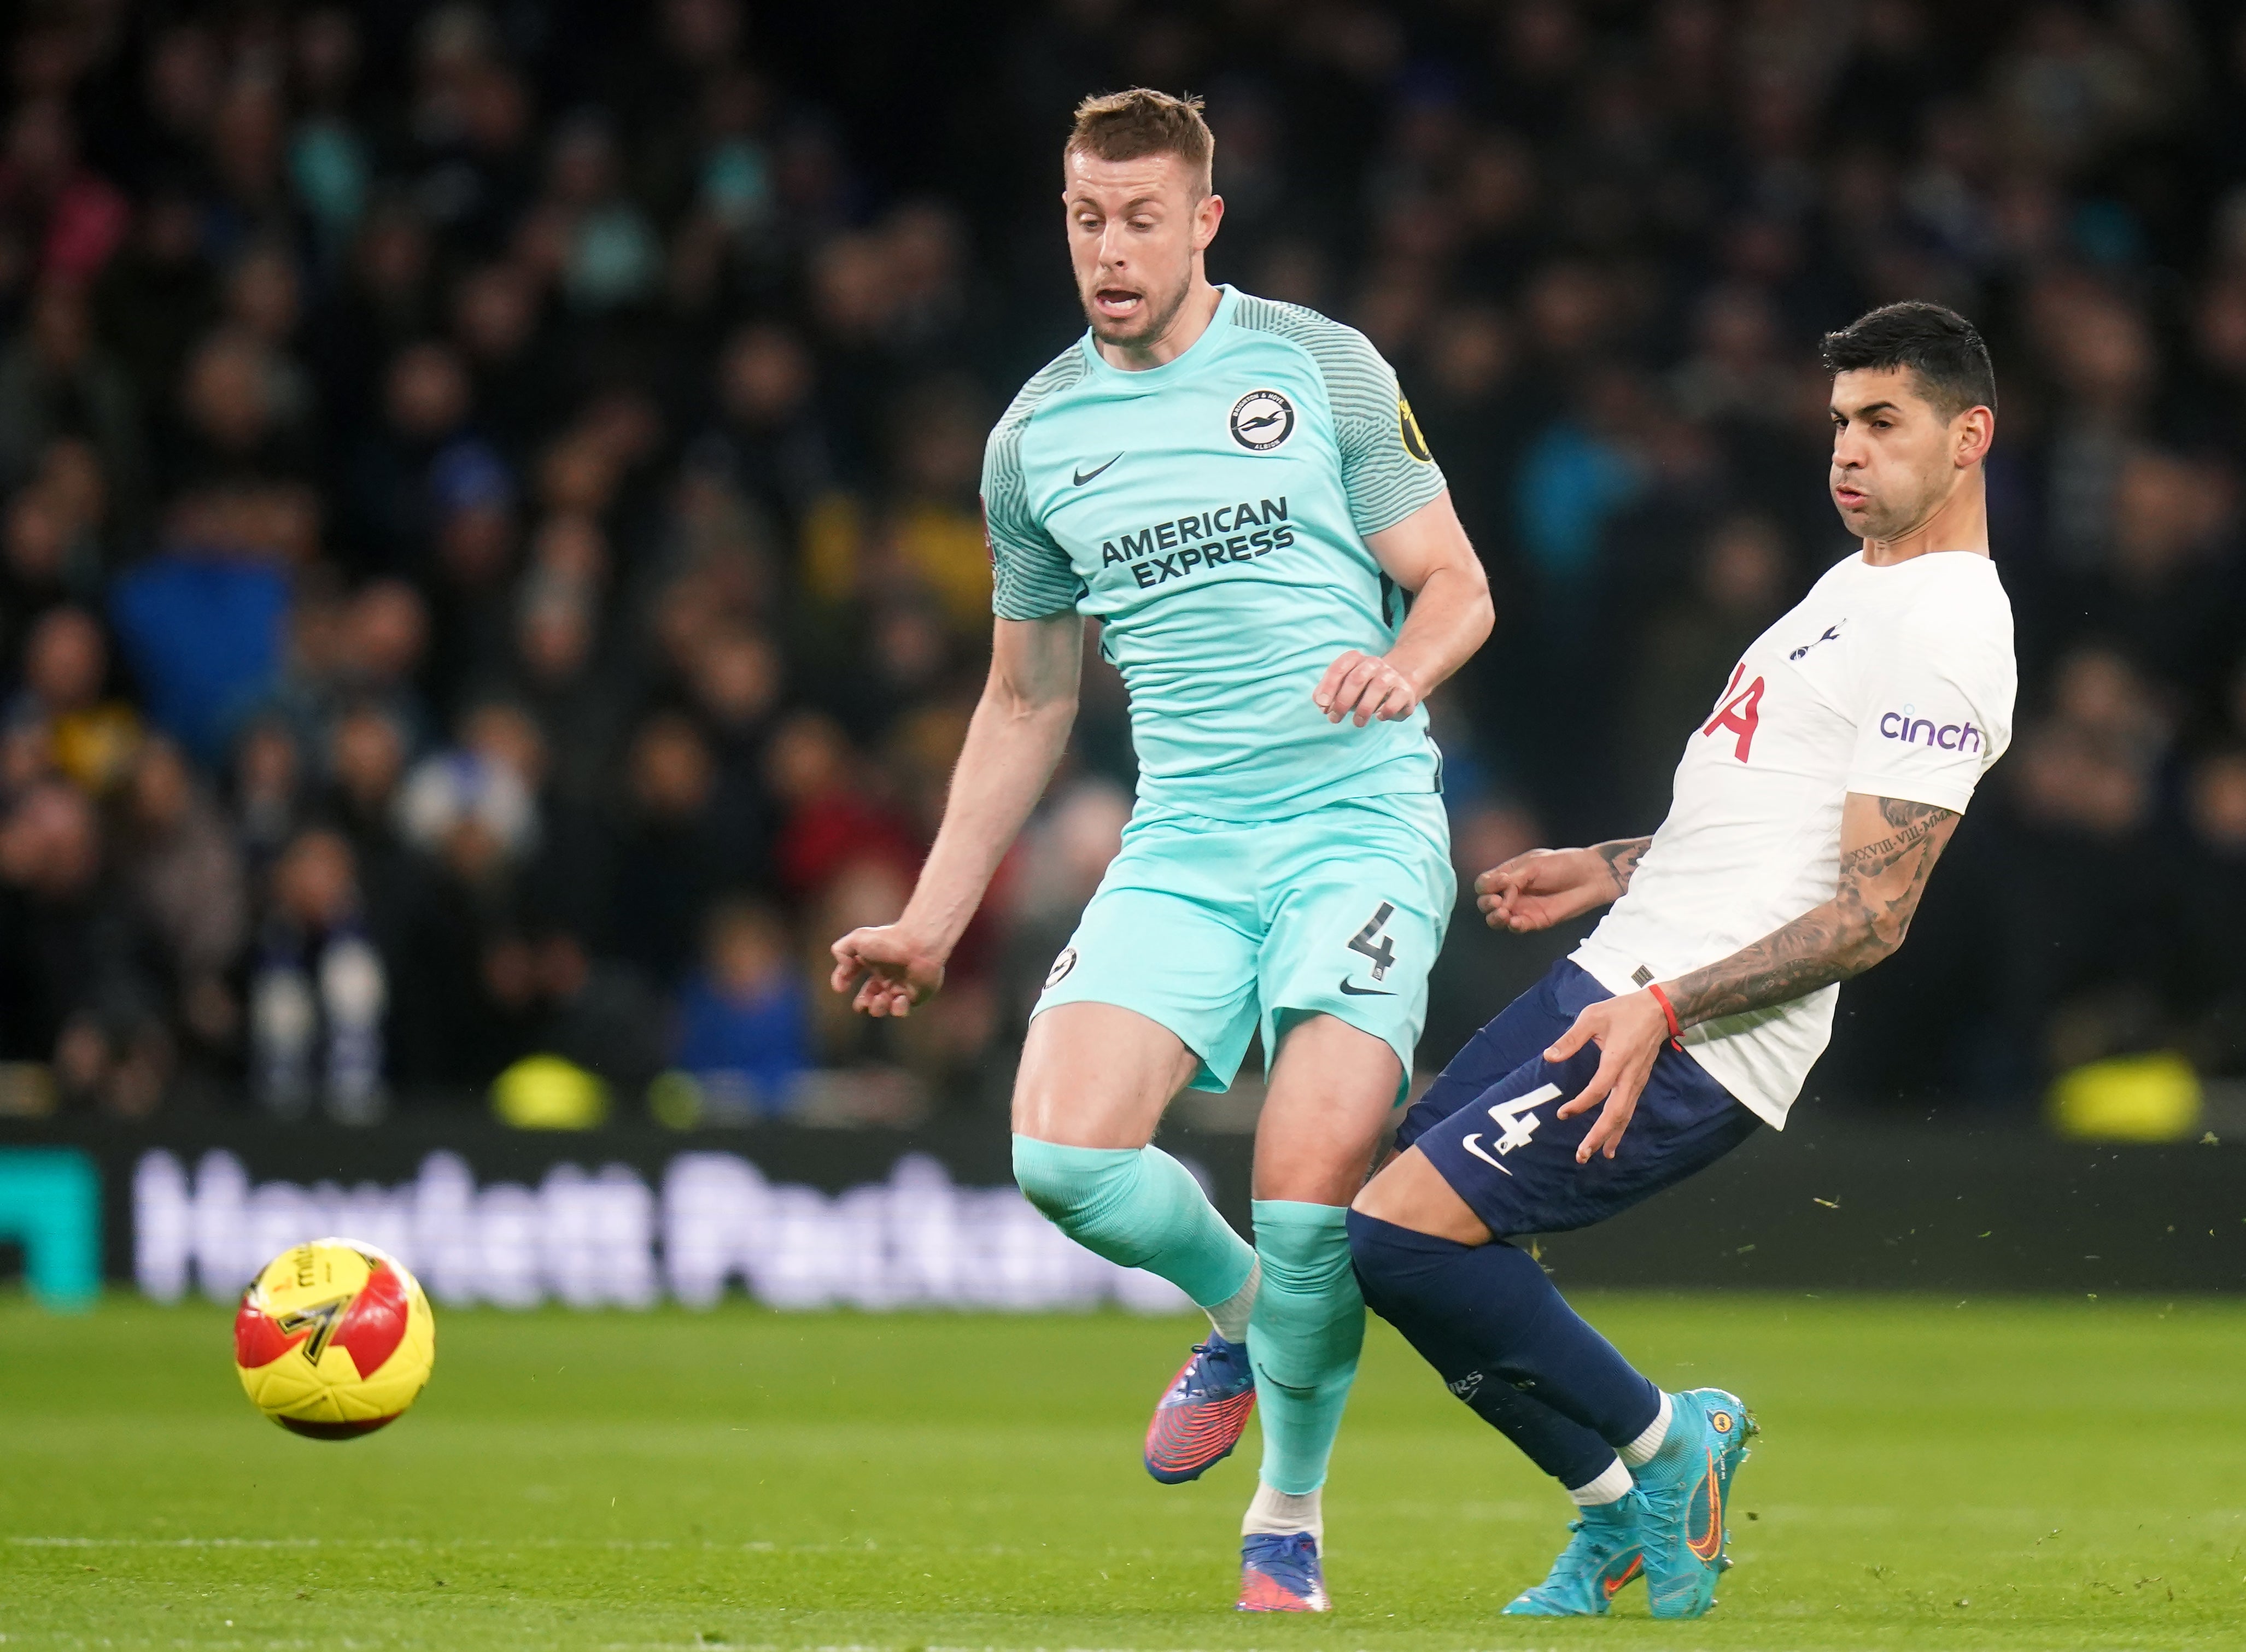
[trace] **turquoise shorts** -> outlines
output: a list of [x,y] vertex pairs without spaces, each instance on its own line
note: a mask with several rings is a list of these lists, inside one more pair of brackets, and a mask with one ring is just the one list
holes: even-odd
[[1446,815],[1439,795],[1413,794],[1346,799],[1271,823],[1234,823],[1141,805],[1068,944],[1053,963],[1032,1016],[1058,1004],[1092,1001],[1133,1010],[1172,1030],[1201,1060],[1192,1088],[1221,1092],[1229,1088],[1253,1035],[1260,1029],[1268,1061],[1283,1031],[1303,1015],[1329,1014],[1389,1044],[1407,1085],[1426,1009],[1426,977],[1442,942],[1455,894]]

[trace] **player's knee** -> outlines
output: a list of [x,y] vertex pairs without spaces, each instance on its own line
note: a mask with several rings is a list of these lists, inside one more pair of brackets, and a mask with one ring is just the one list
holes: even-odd
[[1339,1207],[1288,1200],[1256,1200],[1253,1207],[1257,1253],[1263,1268],[1263,1289],[1315,1298],[1344,1286],[1350,1276],[1344,1210]]
[[1364,1301],[1351,1267],[1343,1207],[1306,1202],[1261,1200],[1254,1202],[1256,1253],[1263,1269],[1250,1332],[1260,1367],[1276,1382],[1297,1387],[1317,1386],[1354,1367],[1362,1338]]
[[1114,1180],[1117,1156],[1098,1150],[1074,1149],[1018,1134],[1012,1138],[1012,1166],[1017,1183],[1031,1205],[1050,1220],[1064,1225],[1099,1204]]
[[1144,1150],[1074,1147],[1016,1134],[1011,1146],[1015,1180],[1031,1205],[1077,1241],[1111,1259],[1131,1247],[1136,1224],[1131,1220],[1144,1176]]
[[1381,1312],[1381,1302],[1386,1296],[1395,1261],[1387,1235],[1396,1231],[1390,1223],[1352,1208],[1346,1217],[1352,1266],[1368,1305]]
[[1392,1322],[1397,1310],[1406,1308],[1446,1260],[1466,1248],[1456,1242],[1419,1233],[1358,1210],[1348,1212],[1347,1227],[1351,1263],[1366,1304]]

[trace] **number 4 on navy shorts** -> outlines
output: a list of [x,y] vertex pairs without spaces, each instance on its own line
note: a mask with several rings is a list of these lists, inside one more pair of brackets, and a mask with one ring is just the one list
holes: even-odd
[[1562,1120],[1557,1110],[1583,1090],[1596,1071],[1599,1051],[1591,1044],[1563,1063],[1547,1062],[1542,1052],[1572,1024],[1582,1007],[1612,996],[1578,965],[1564,959],[1465,1045],[1405,1118],[1398,1132],[1399,1151],[1416,1145],[1496,1237],[1560,1232],[1596,1224],[1698,1172],[1745,1140],[1760,1123],[1687,1054],[1664,1047],[1613,1160],[1598,1156],[1579,1166],[1574,1155],[1598,1115],[1596,1109]]

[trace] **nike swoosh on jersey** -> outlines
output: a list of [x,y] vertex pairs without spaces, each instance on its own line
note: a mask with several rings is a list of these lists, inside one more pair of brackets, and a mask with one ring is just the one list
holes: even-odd
[[1357,987],[1345,977],[1340,982],[1340,990],[1346,996],[1398,996],[1392,991]]
[[1072,472],[1072,486],[1082,486],[1101,474],[1125,455],[1120,452],[1105,463],[1089,471],[1077,470]]

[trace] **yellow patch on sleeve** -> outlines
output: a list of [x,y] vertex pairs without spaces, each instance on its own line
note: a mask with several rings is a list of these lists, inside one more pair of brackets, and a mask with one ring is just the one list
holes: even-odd
[[1433,463],[1433,456],[1424,436],[1419,428],[1407,399],[1399,398],[1399,432],[1403,445],[1412,459],[1422,463]]

